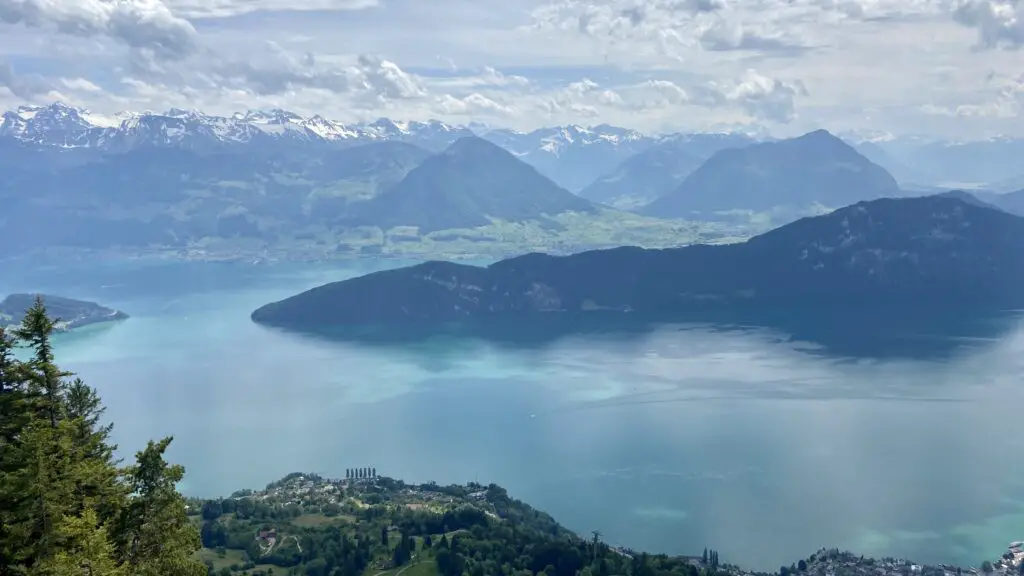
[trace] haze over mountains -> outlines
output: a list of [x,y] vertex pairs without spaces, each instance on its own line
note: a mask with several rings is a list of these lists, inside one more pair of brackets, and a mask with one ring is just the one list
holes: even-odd
[[899,186],[893,177],[881,167],[866,159],[843,141],[823,129],[793,139],[759,143],[740,148],[729,148],[717,152],[671,191],[642,208],[642,213],[663,218],[707,218],[717,212],[743,210],[760,212],[782,207],[798,211],[819,205],[834,208],[862,200],[896,196],[900,194]]
[[[458,127],[434,121],[402,123],[388,120],[352,125],[275,110],[219,117],[183,110],[102,117],[60,104],[24,108],[4,114],[0,123],[0,203],[0,230],[9,240],[0,249],[8,255],[39,248],[174,250],[253,255],[269,249],[318,257],[350,253],[499,255],[534,250],[565,252],[627,244],[658,247],[745,236],[798,218],[864,200],[927,193],[928,188],[903,189],[886,169],[858,152],[865,149],[880,162],[903,166],[878,143],[851,145],[823,129],[792,139],[759,142],[744,134],[645,135],[613,126],[546,128],[527,133],[478,126]],[[1020,195],[974,191],[984,201],[1010,211],[1024,212]],[[989,151],[995,143],[955,145],[975,156],[975,145]],[[990,162],[994,173],[1021,169]],[[1016,141],[998,143],[1013,152]],[[953,151],[943,155],[954,166]]]

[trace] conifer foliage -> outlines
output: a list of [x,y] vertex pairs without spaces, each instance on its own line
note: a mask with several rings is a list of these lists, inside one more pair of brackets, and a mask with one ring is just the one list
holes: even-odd
[[[0,576],[204,576],[208,569],[194,554],[201,546],[198,530],[189,522],[184,498],[175,488],[185,469],[168,463],[163,456],[172,438],[151,442],[137,454],[135,463],[120,469],[110,437],[111,426],[101,422],[104,408],[95,390],[56,365],[51,338],[55,326],[41,299],[27,313],[20,327],[9,331],[0,328]],[[23,361],[15,358],[15,348],[24,346],[29,354]]]

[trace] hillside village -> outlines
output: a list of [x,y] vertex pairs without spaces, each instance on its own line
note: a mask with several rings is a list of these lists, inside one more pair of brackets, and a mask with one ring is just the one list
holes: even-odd
[[[291,474],[259,491],[242,490],[223,500],[190,500],[192,519],[203,527],[203,556],[212,574],[271,575],[284,569],[287,574],[319,574],[300,570],[300,565],[308,565],[309,547],[321,546],[313,535],[326,534],[331,538],[354,536],[353,547],[367,550],[366,567],[354,573],[381,576],[402,574],[406,576],[443,574],[438,563],[438,545],[443,540],[454,549],[454,540],[472,541],[485,538],[482,525],[528,525],[556,540],[598,545],[624,563],[634,565],[642,559],[657,558],[675,561],[674,570],[654,573],[693,576],[765,576],[761,573],[718,561],[717,553],[674,558],[654,556],[601,543],[576,536],[546,515],[508,497],[504,489],[494,485],[475,484],[442,486],[432,483],[414,485],[374,474],[332,480],[313,474]],[[781,576],[962,576],[966,573],[982,576],[1016,576],[1024,573],[1024,547],[1016,541],[1002,557],[968,568],[945,565],[929,566],[892,558],[873,559],[834,549],[820,549],[808,558],[776,572]],[[472,576],[490,576],[481,563],[474,565]]]

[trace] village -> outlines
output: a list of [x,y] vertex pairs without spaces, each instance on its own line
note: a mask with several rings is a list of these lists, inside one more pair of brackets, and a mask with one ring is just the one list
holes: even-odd
[[256,501],[277,505],[298,507],[304,512],[327,512],[331,507],[348,505],[361,508],[371,505],[405,506],[411,509],[432,509],[438,512],[463,504],[472,503],[478,507],[489,508],[486,501],[487,487],[472,483],[465,486],[439,486],[435,484],[410,485],[388,478],[377,476],[361,476],[342,479],[329,479],[311,474],[292,474],[279,481],[272,483],[263,491],[245,491],[234,494],[233,497],[249,497]]
[[[291,474],[259,491],[237,491],[230,499],[247,500],[273,508],[292,510],[295,524],[311,523],[316,517],[325,520],[350,518],[360,510],[376,505],[392,511],[398,508],[441,514],[465,506],[472,506],[496,521],[501,519],[494,505],[488,499],[491,490],[504,491],[500,488],[476,484],[442,486],[432,483],[414,485],[378,475],[373,467],[347,470],[345,479],[329,479],[313,474]],[[779,571],[780,576],[995,576],[1024,576],[1024,542],[1013,542],[1000,558],[982,562],[979,566],[924,565],[893,558],[870,558],[834,549],[820,549],[809,557]],[[257,531],[254,535],[263,556],[291,539],[298,548],[299,540],[293,536],[279,534],[275,528],[267,527]],[[715,567],[715,574],[734,576],[764,576],[763,572],[752,571],[726,563]],[[636,553],[628,548],[610,546],[611,552],[631,558]],[[699,556],[689,556],[688,562],[698,569],[708,563]]]
[[942,564],[935,566],[921,565],[904,560],[889,558],[875,559],[833,549],[829,550],[824,549],[820,550],[797,566],[784,571],[783,576],[788,576],[785,572],[799,572],[814,576],[963,576],[963,574],[977,574],[985,576],[1016,576],[1024,573],[1024,542],[1012,542],[1004,555],[996,560],[983,562],[979,567],[970,567],[966,568]]

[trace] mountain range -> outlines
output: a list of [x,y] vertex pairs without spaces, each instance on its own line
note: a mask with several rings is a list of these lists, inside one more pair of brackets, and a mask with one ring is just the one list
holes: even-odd
[[[626,244],[654,247],[678,246],[697,241],[732,241],[798,218],[862,200],[923,194],[921,190],[904,190],[883,167],[858,152],[869,149],[879,160],[894,161],[866,144],[854,146],[822,129],[795,138],[760,142],[740,133],[652,136],[610,126],[549,128],[527,133],[478,126],[458,127],[435,121],[402,123],[387,120],[351,125],[275,110],[220,117],[182,110],[103,117],[60,104],[44,107],[26,107],[4,114],[0,126],[0,231],[8,240],[0,246],[0,257],[38,249],[172,251],[193,255],[328,257],[340,254],[386,254],[415,257],[437,254],[492,257],[535,250],[563,253]],[[983,201],[1020,214],[1019,195],[976,193]]]
[[123,113],[111,116],[95,114],[59,103],[46,106],[23,106],[0,116],[0,145],[15,143],[62,152],[61,156],[91,159],[98,153],[121,153],[143,148],[179,148],[202,152],[222,151],[243,147],[247,150],[266,149],[308,150],[313,147],[342,147],[382,141],[397,141],[415,145],[428,151],[439,152],[461,137],[479,135],[505,148],[563,187],[575,191],[590,183],[607,169],[660,140],[632,130],[605,125],[589,128],[573,125],[538,129],[527,133],[506,129],[454,126],[439,121],[403,122],[383,118],[367,123],[346,124],[315,115],[307,118],[285,110],[250,111],[226,117],[205,114],[197,111],[174,109],[161,113]]
[[324,285],[253,311],[255,322],[293,328],[314,329],[325,326],[428,325],[508,319],[625,315],[661,320],[694,319],[715,309],[880,309],[948,310],[952,308],[994,309],[1024,305],[1024,219],[953,195],[944,195],[859,202],[826,215],[804,218],[741,243],[715,246],[702,245],[660,250],[624,247],[559,257],[536,253],[504,260],[485,267],[434,261]]
[[[0,115],[0,163],[10,162],[12,142],[58,151],[62,161],[93,157],[95,153],[123,152],[142,147],[176,147],[205,151],[242,146],[345,146],[387,140],[405,142],[437,153],[462,136],[478,135],[506,149],[564,188],[577,193],[603,179],[613,179],[624,161],[652,147],[664,144],[703,160],[721,148],[753,143],[756,139],[743,134],[674,134],[652,135],[606,124],[590,127],[574,125],[548,127],[526,132],[478,125],[456,126],[435,120],[404,122],[385,118],[363,123],[342,123],[317,115],[307,117],[281,109],[248,111],[220,117],[192,110],[171,109],[165,112],[124,112],[112,115],[97,114],[57,102],[48,106],[23,106]],[[843,137],[865,157],[887,169],[904,188],[955,187],[968,183],[989,185],[985,187],[1002,193],[1024,188],[1024,170],[1019,161],[1024,153],[1024,139],[1002,137],[970,142],[944,141],[914,137],[864,137],[853,134]],[[612,195],[595,192],[583,196],[615,206]],[[688,171],[672,168],[677,175]]]

